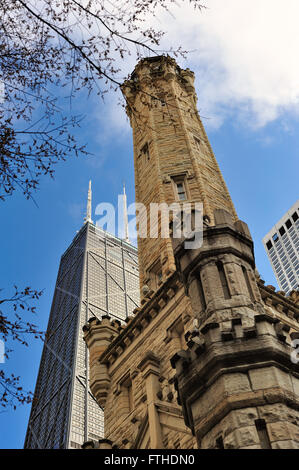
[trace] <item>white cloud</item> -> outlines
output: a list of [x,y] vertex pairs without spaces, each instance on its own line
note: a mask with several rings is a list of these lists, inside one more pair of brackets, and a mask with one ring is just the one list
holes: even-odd
[[[211,117],[208,125],[219,125],[224,119],[237,111],[239,119],[255,127],[262,126],[274,120],[287,111],[299,112],[299,35],[298,30],[299,4],[298,0],[287,0],[283,4],[278,0],[206,0],[207,9],[200,14],[195,14],[191,7],[173,9],[175,20],[167,20],[169,34],[166,39],[173,44],[182,43],[186,49],[194,51],[184,64],[195,71],[197,78],[197,88],[201,113]],[[165,13],[161,22],[162,27],[167,24]]]
[[[161,46],[165,49],[182,45],[183,49],[191,51],[186,60],[178,59],[179,65],[192,69],[196,75],[196,87],[198,95],[198,105],[201,116],[209,118],[202,121],[207,128],[217,128],[228,118],[243,125],[258,128],[285,115],[286,112],[299,113],[299,35],[298,30],[299,4],[298,0],[286,0],[283,4],[278,0],[202,0],[208,8],[197,13],[186,1],[171,8],[171,16],[164,11],[158,12],[156,18],[147,18],[148,25],[154,26],[167,32]],[[124,115],[124,110],[117,104],[118,96],[111,93],[106,105],[97,112],[104,134],[109,138],[109,129],[117,130],[120,137],[128,134],[129,126]],[[125,74],[134,68],[134,60],[132,55],[127,63],[119,65],[125,68]]]

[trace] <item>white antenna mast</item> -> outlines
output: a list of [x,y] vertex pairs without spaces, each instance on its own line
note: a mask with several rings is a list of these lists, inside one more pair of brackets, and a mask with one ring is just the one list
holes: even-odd
[[123,184],[123,206],[124,204],[123,210],[124,222],[125,234],[125,238],[124,238],[127,243],[130,243],[128,227],[128,223],[127,206],[127,201],[125,189],[125,184]]
[[88,222],[93,223],[92,218],[91,220],[92,208],[92,196],[91,183],[91,179],[89,182],[88,197],[87,202],[86,217],[84,218],[84,222],[86,223]]

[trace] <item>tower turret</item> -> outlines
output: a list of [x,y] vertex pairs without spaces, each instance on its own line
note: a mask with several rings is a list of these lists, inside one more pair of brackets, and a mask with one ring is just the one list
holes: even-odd
[[[215,209],[226,209],[236,221],[237,217],[233,204],[204,129],[196,105],[197,100],[194,84],[194,74],[188,69],[182,70],[171,57],[160,56],[140,60],[129,80],[123,84],[122,90],[127,102],[127,111],[133,131],[135,174],[136,202],[144,204],[147,218],[147,238],[138,237],[138,244],[141,285],[148,284],[154,289],[175,270],[175,266],[171,242],[169,238],[151,238],[149,227],[152,203],[161,204],[165,203],[169,206],[173,203],[180,204],[202,202],[204,214],[213,226]],[[154,225],[159,222],[152,219],[151,229],[156,230]]]

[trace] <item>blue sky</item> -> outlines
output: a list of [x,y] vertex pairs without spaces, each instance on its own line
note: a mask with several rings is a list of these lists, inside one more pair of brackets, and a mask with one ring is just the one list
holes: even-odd
[[[260,239],[298,198],[299,123],[298,48],[297,20],[299,13],[298,3],[288,0],[281,9],[279,1],[209,0],[209,10],[196,16],[188,8],[174,11],[172,17],[162,14],[157,21],[162,29],[167,24],[169,34],[165,41],[165,48],[176,42],[193,51],[187,60],[179,60],[179,65],[195,70],[198,105],[214,151],[240,218],[248,223],[254,240],[257,268],[266,283],[277,285]],[[134,202],[134,183],[132,135],[123,109],[116,105],[117,97],[111,94],[104,103],[92,97],[88,100],[82,98],[75,103],[76,108],[86,116],[76,136],[94,155],[90,157],[70,158],[67,162],[58,164],[54,180],[42,178],[40,190],[35,194],[38,207],[17,193],[4,203],[0,203],[1,219],[0,244],[1,266],[1,286],[9,291],[13,284],[46,290],[39,302],[35,321],[42,330],[46,328],[60,257],[83,222],[89,178],[93,183],[93,210],[100,202],[112,202],[115,206],[125,180],[128,203]],[[14,351],[4,366],[5,371],[21,375],[24,388],[34,390],[42,345],[39,340],[31,340],[29,349],[14,345]],[[1,414],[0,448],[22,448],[31,406],[26,405]],[[134,58],[125,65],[125,73],[133,69]]]

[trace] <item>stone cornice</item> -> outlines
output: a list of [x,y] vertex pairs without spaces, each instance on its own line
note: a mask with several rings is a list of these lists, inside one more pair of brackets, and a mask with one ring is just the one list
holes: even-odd
[[147,366],[153,366],[157,368],[159,368],[160,363],[160,359],[151,351],[148,351],[145,356],[138,365],[138,369],[139,369],[143,372]]
[[[205,226],[203,232],[203,239],[208,238],[210,239],[216,236],[227,234],[232,236],[245,243],[248,247],[253,248],[253,240],[243,233],[239,231],[234,227],[226,224],[222,225],[212,226]],[[175,253],[178,257],[185,252],[184,243],[186,239],[184,239],[180,240],[175,248]],[[203,247],[203,253],[206,253],[206,249],[205,251]],[[227,247],[224,248],[227,250]],[[204,248],[204,243],[203,246]]]
[[[171,360],[172,367],[176,368],[175,386],[179,393],[179,403],[183,403],[183,411],[186,425],[193,429],[192,404],[201,396],[223,375],[239,373],[247,374],[251,370],[273,366],[294,376],[299,379],[299,364],[291,362],[292,347],[286,343],[287,335],[282,335],[276,325],[276,320],[266,315],[257,315],[255,319],[255,327],[249,330],[245,328],[242,337],[238,338],[224,336],[216,323],[208,325],[198,333],[200,338],[195,337],[187,343],[188,349],[175,354]],[[298,408],[298,400],[293,393],[288,393],[289,401],[295,400]],[[242,407],[250,402],[247,394],[244,402],[239,398]],[[212,420],[204,432],[208,432],[213,425]],[[266,403],[265,389],[260,395]],[[252,392],[253,403],[258,392]],[[198,343],[199,338],[202,344]]]
[[[121,87],[123,93],[128,101],[135,102],[136,97],[140,92],[146,95],[150,98],[159,99],[159,95],[154,92],[157,86],[157,81],[162,80],[166,81],[175,80],[179,83],[188,94],[195,94],[194,83],[194,73],[189,69],[181,69],[173,58],[167,55],[168,56],[160,56],[145,58],[139,61],[129,79],[124,81]],[[148,90],[153,90],[153,95]],[[127,113],[129,110],[127,107]]]

